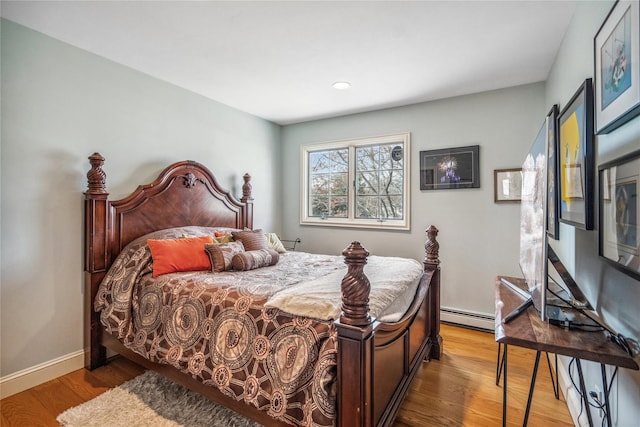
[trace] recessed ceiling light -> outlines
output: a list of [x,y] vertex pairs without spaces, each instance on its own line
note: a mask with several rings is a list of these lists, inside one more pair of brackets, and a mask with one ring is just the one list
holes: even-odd
[[344,81],[338,81],[333,84],[333,88],[337,89],[338,90],[345,90],[350,88],[351,86],[352,85],[348,82]]

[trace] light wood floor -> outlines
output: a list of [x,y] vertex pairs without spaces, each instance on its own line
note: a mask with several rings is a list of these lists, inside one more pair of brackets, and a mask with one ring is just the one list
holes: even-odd
[[[443,324],[441,332],[444,340],[444,353],[441,360],[424,363],[415,379],[393,427],[468,426],[479,427],[500,426],[502,421],[502,381],[499,387],[495,385],[495,375],[497,348],[493,333],[481,332]],[[123,359],[116,358],[108,365],[91,372],[81,369],[0,401],[0,424],[4,427],[47,426],[59,426],[55,420],[58,414],[69,408],[85,402],[143,372],[142,368]],[[514,426],[522,424],[535,353],[510,345],[509,352],[509,375],[508,424]],[[541,361],[529,422],[529,426],[574,426],[563,398],[555,400],[546,362]]]

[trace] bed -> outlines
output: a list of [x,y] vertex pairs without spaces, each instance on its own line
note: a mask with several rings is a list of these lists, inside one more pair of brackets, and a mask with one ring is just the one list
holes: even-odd
[[[410,288],[407,304],[399,314],[385,314],[376,307],[378,287],[391,280],[373,267],[384,261],[370,255],[359,242],[350,242],[338,260],[310,254],[283,253],[276,265],[244,272],[223,271],[217,275],[209,270],[153,277],[148,238],[194,238],[215,232],[248,232],[254,229],[251,177],[245,173],[240,201],[221,188],[211,171],[196,161],[181,161],[166,167],[152,183],[140,185],[126,198],[110,201],[103,167],[105,160],[98,152],[90,156],[84,207],[85,229],[85,368],[92,370],[107,363],[107,349],[159,373],[265,426],[301,425],[390,426],[422,361],[441,358],[442,339],[439,333],[440,313],[440,279],[438,231],[433,225],[426,229],[425,257],[419,268],[415,288]],[[307,316],[274,304],[274,296],[286,295],[294,276],[287,264],[301,272],[318,270],[320,277],[310,277],[313,290],[317,284],[312,280],[336,281],[337,303],[329,314]],[[190,302],[178,310],[160,306],[156,317],[145,316],[170,299]],[[125,269],[136,269],[136,279],[123,279]],[[225,333],[213,332],[213,323],[226,325]],[[280,288],[264,285],[269,279],[280,283]],[[214,286],[213,282],[225,277],[228,283]],[[195,335],[210,341],[202,345]],[[123,302],[126,293],[132,301]]]

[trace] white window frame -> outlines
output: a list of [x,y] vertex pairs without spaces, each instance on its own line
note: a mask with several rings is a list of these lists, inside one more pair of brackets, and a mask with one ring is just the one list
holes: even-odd
[[[400,230],[410,230],[410,175],[410,155],[411,151],[410,142],[410,133],[404,133],[347,140],[301,145],[301,164],[302,176],[300,205],[300,225],[310,225]],[[355,148],[361,146],[380,145],[395,143],[403,145],[404,180],[403,185],[403,218],[398,220],[388,219],[363,219],[355,218]],[[349,148],[349,172],[348,213],[347,218],[321,218],[309,216],[309,153],[319,151],[331,150],[342,148]]]

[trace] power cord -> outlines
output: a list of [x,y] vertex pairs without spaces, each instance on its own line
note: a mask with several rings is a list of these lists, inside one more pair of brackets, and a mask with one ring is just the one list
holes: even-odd
[[591,406],[597,407],[601,412],[602,410],[604,414],[601,425],[604,427],[606,418],[606,411],[604,402],[601,402],[596,392],[594,391],[590,391],[589,394],[592,400],[596,401],[596,405],[591,404]]
[[[606,392],[608,394],[604,397],[605,401],[602,401],[595,391],[589,391],[588,395],[595,403],[588,402],[589,406],[596,408],[603,412],[602,421],[602,426],[604,426],[608,417],[606,408],[606,399],[608,399],[613,385],[614,380],[618,372],[618,367],[616,366],[611,377]],[[573,386],[580,398],[580,411],[577,417],[579,420],[584,408],[583,404],[585,399],[584,399],[579,387],[576,383],[574,378],[572,369],[577,360],[574,356],[570,361],[568,369],[568,374]]]
[[574,379],[572,369],[573,365],[576,363],[576,359],[574,356],[571,360],[569,364],[568,370],[568,374],[574,388],[580,397],[580,411],[576,419],[579,420],[582,414],[584,408],[583,405],[584,400],[581,392]]
[[608,333],[608,339],[621,347],[626,353],[632,357],[634,357],[634,352],[626,337],[621,334],[614,331],[588,313],[585,309],[576,306],[551,289],[547,290],[564,303],[578,311],[596,324],[597,325],[592,325],[573,322],[567,322],[566,326],[561,322],[558,323],[559,326],[574,327],[587,331],[591,331],[596,332],[604,330]]

